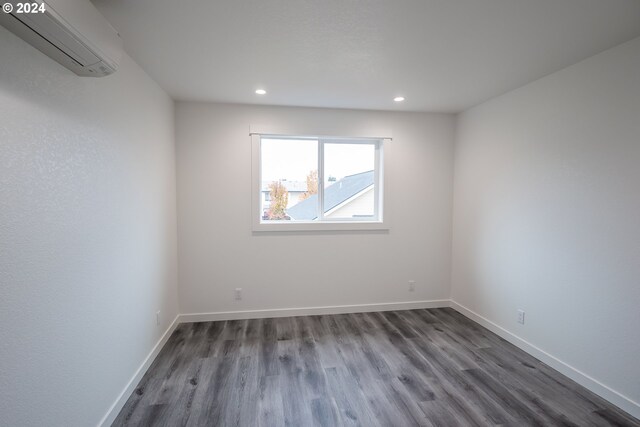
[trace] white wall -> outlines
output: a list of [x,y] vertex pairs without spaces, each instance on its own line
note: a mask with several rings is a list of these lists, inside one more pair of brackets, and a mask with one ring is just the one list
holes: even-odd
[[[454,300],[626,397],[609,394],[619,405],[639,416],[640,408],[628,400],[640,401],[640,190],[640,40],[635,39],[472,109],[459,116],[456,147],[452,295]],[[516,324],[516,311],[520,308],[526,311],[526,325]]]
[[351,218],[355,215],[374,215],[375,205],[375,195],[374,186],[372,185],[367,189],[344,201],[338,206],[333,208],[329,211],[325,212],[325,218],[335,218],[340,219],[347,218]]
[[[449,295],[453,141],[454,117],[450,115],[423,114],[189,103],[177,103],[176,110],[179,240],[180,302],[182,313],[201,313],[447,299]],[[391,186],[388,190],[392,228],[389,232],[268,234],[255,236],[251,230],[251,146],[249,127],[257,124],[276,130],[295,129],[296,133],[309,129],[312,134],[327,129],[340,135],[369,134],[382,129],[392,130],[394,140],[385,147]],[[237,286],[244,289],[244,300],[235,301],[233,291]],[[415,280],[418,288],[412,293],[408,292],[407,280]],[[284,265],[288,274],[277,273]]]
[[[127,56],[115,75],[102,79],[79,78],[0,27],[0,232],[0,426],[92,426],[100,421],[177,313],[177,301],[174,132],[172,100]],[[156,327],[155,310],[162,310],[161,325]]]

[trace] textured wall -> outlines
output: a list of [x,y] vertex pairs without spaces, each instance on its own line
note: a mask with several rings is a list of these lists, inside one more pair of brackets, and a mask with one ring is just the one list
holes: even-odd
[[[189,103],[178,103],[176,107],[176,129],[178,162],[180,301],[182,313],[307,307],[445,299],[449,297],[450,253],[454,115],[401,113]],[[253,235],[251,231],[251,142],[248,134],[251,124],[281,131],[292,130],[296,133],[317,132],[340,135],[374,134],[382,129],[393,131],[394,141],[385,144],[386,172],[390,186],[385,191],[391,223],[390,233],[342,233]],[[234,287],[244,287],[244,299],[235,302],[233,292]],[[416,280],[416,292],[408,292],[407,280]],[[281,268],[286,268],[287,275],[278,274]]]
[[[640,416],[640,396],[640,285],[640,166],[640,39],[635,39],[468,111],[460,116],[456,149],[452,294],[453,299],[621,394],[616,403]],[[516,324],[516,309],[526,310],[526,325]]]
[[[79,78],[0,27],[0,210],[0,426],[91,426],[100,420],[177,313],[176,266],[175,171],[172,100],[126,56],[118,73],[103,79]],[[162,310],[161,325],[156,327],[155,310]]]

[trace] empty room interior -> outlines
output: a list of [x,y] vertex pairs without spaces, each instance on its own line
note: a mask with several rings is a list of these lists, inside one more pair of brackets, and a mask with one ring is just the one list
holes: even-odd
[[37,0],[27,3],[3,0],[0,15],[0,427],[170,426],[640,426],[640,0]]

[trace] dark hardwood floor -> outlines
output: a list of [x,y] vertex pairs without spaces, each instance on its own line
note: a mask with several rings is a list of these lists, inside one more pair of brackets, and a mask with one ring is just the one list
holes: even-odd
[[640,422],[452,309],[439,309],[180,324],[116,419],[115,426],[388,426],[477,426],[498,425],[521,426],[640,426]]

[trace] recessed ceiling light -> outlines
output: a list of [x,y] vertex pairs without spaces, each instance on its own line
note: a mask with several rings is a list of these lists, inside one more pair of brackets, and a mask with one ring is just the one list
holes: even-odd
[[264,95],[266,94],[266,90],[262,89],[258,89],[254,92],[259,95]]
[[397,102],[401,102],[405,100],[405,98],[401,96],[398,96],[394,98],[394,101]]

